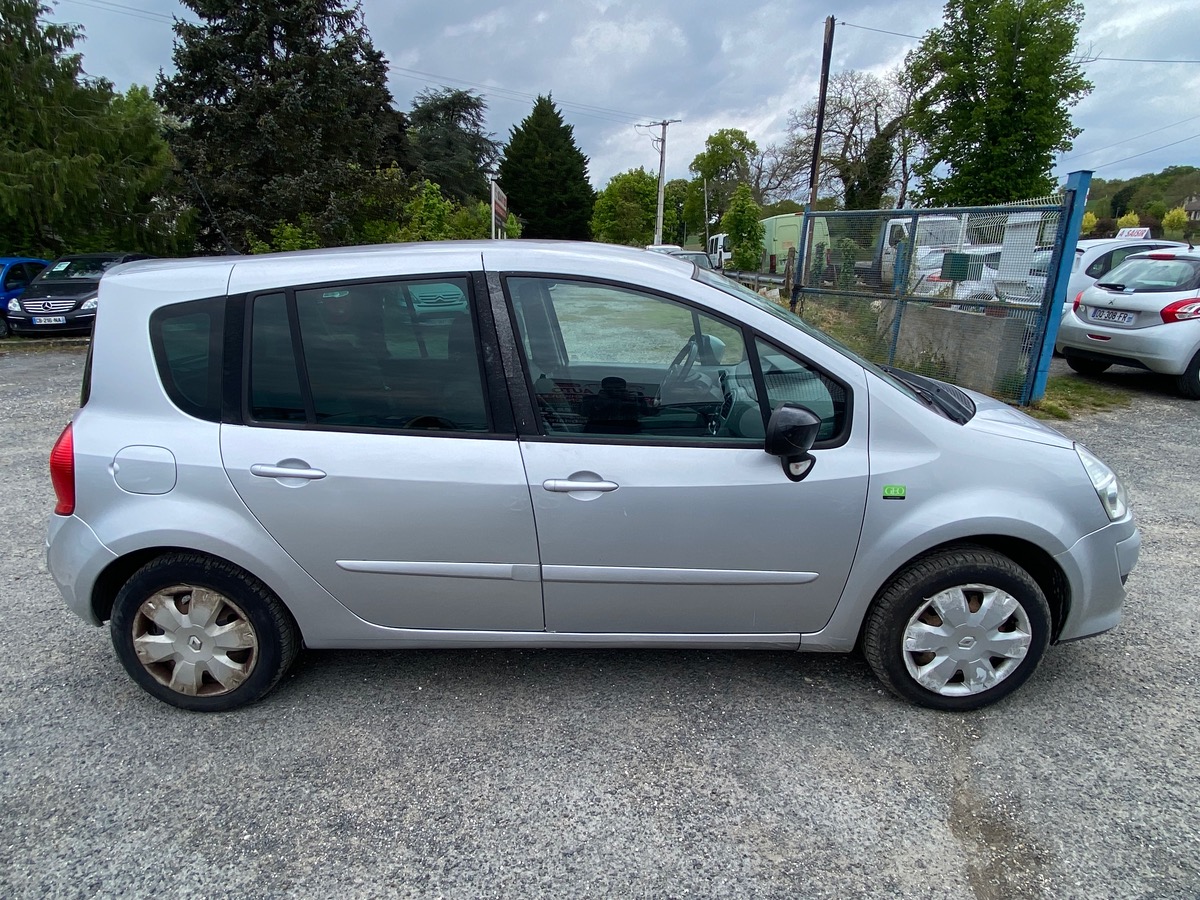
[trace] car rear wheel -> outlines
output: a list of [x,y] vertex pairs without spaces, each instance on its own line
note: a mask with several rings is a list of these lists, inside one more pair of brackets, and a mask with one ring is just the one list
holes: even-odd
[[1111,363],[1103,362],[1094,360],[1068,356],[1067,361],[1068,366],[1074,371],[1080,374],[1090,376],[1098,375],[1106,371],[1111,367]]
[[964,711],[984,707],[1012,693],[1032,674],[1048,645],[1051,629],[1050,611],[1042,590],[1027,572],[1005,556],[982,547],[966,546],[940,551],[920,559],[901,572],[876,600],[867,617],[863,641],[864,655],[880,680],[899,696],[926,707],[949,711]]
[[1176,387],[1181,396],[1187,399],[1200,400],[1200,350],[1193,357],[1184,373],[1176,377]]
[[277,684],[294,660],[300,644],[296,626],[283,605],[261,581],[229,563],[199,554],[173,553],[155,559],[136,572],[120,590],[114,603],[110,629],[116,654],[131,677],[150,694],[177,707],[198,711],[224,711],[257,701]]

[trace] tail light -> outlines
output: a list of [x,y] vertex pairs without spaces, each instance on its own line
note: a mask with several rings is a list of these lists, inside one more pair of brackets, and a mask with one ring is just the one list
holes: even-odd
[[1072,311],[1074,312],[1078,311],[1081,303],[1081,299],[1084,292],[1081,290],[1074,299],[1073,304]]
[[75,475],[72,425],[68,424],[55,443],[50,455],[50,473],[57,500],[55,514],[65,516],[73,515],[75,507]]
[[1174,302],[1162,309],[1160,315],[1164,323],[1176,322],[1200,318],[1200,297],[1189,298]]

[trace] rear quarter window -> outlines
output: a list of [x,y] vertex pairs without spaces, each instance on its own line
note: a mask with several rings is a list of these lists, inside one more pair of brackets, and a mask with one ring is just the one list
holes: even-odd
[[201,419],[217,422],[221,420],[221,388],[224,309],[224,298],[210,298],[163,307],[153,313],[150,322],[151,339],[159,376],[169,398],[181,411]]

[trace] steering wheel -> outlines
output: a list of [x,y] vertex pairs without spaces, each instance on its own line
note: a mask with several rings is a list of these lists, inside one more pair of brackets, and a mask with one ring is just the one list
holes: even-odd
[[659,386],[655,399],[655,406],[660,406],[663,396],[684,384],[698,357],[699,347],[696,339],[693,335],[679,352],[669,366]]

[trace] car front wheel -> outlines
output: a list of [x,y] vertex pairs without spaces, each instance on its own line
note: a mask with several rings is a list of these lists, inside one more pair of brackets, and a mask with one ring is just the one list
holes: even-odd
[[897,695],[923,706],[946,711],[966,711],[990,705],[1015,690],[1034,672],[1050,640],[1051,616],[1043,591],[1027,572],[1005,556],[982,547],[966,546],[940,551],[920,559],[899,574],[874,602],[864,626],[863,649],[869,664],[881,681]]
[[293,620],[278,599],[261,581],[227,562],[198,554],[173,553],[157,558],[138,570],[117,594],[109,627],[116,654],[131,677],[150,694],[172,705],[195,711],[225,711],[256,701],[274,687],[289,668],[299,648],[299,637]]

